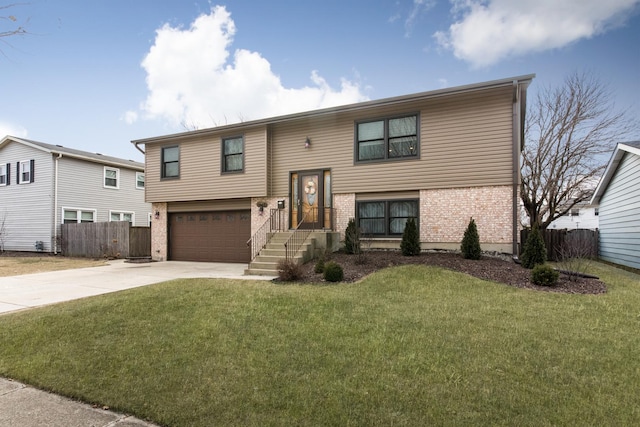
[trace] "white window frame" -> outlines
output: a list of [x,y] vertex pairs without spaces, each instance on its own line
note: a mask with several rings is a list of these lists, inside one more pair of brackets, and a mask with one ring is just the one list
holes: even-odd
[[[32,176],[31,164],[31,160],[27,160],[25,161],[20,161],[19,163],[18,180],[18,184],[25,184],[33,182],[31,178]],[[23,178],[23,174],[26,174],[24,173],[28,173],[28,177],[25,179]]]
[[[144,172],[136,172],[136,177],[135,175],[136,183],[136,189],[144,190],[145,188],[145,176]],[[142,177],[142,186],[139,185],[140,179],[138,178]]]
[[[135,222],[135,212],[116,210],[110,210],[109,213],[109,222],[111,222],[124,221],[123,216],[127,214],[131,215],[131,219],[130,223],[132,226]],[[117,220],[112,220],[112,215],[119,215],[121,219]]]
[[[120,169],[112,167],[106,166],[104,167],[103,180],[103,184],[104,188],[117,189],[119,189],[120,177]],[[107,184],[107,171],[115,171],[116,175],[116,177],[115,178],[116,182],[115,186]],[[110,177],[109,179],[114,179]]]
[[0,186],[4,186],[8,185],[9,181],[8,173],[8,165],[6,164],[0,164],[0,177],[4,177],[4,182],[0,182]]
[[65,212],[69,212],[76,211],[76,223],[82,223],[82,213],[92,213],[92,223],[95,223],[97,218],[97,213],[96,209],[79,208],[71,207],[62,207],[61,224],[65,224]]

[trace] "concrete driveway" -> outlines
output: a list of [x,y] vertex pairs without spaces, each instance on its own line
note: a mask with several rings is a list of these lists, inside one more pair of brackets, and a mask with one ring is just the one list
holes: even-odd
[[223,278],[265,280],[270,280],[274,277],[264,276],[243,276],[247,264],[206,263],[173,261],[142,263],[128,263],[123,260],[115,260],[104,266],[41,273],[7,277],[0,277],[0,314],[117,291],[180,278]]

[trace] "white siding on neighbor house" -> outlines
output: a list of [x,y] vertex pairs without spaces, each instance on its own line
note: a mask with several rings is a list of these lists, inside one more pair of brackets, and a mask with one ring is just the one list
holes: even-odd
[[62,222],[62,208],[74,208],[96,211],[96,222],[110,221],[110,212],[134,212],[134,226],[149,226],[148,216],[151,211],[151,205],[144,202],[144,189],[136,189],[136,170],[113,166],[108,166],[119,170],[118,188],[104,188],[104,165],[80,160],[63,156],[58,162],[58,198],[57,221],[58,227]]
[[[52,243],[53,184],[53,164],[51,155],[43,151],[20,144],[11,142],[3,147],[0,151],[0,164],[10,164],[10,184],[6,186],[0,186],[0,228],[4,224],[3,241],[0,243],[6,251],[36,251],[36,241],[43,241],[44,251],[50,251]],[[19,161],[34,160],[34,183],[17,184],[18,171],[15,166]]]
[[596,213],[598,208],[591,206],[578,206],[573,209],[578,209],[578,215],[572,215],[570,213],[554,220],[549,226],[550,229],[555,229],[560,230],[565,229],[569,230],[576,229],[587,229],[594,230],[599,228],[599,217]]
[[640,156],[630,153],[626,153],[609,183],[600,201],[600,257],[607,261],[640,269]]

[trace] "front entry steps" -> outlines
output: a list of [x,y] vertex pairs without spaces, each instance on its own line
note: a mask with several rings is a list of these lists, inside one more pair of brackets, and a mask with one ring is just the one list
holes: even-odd
[[[249,265],[243,274],[248,275],[278,276],[277,265],[279,261],[286,258],[286,251],[284,245],[292,235],[294,231],[287,231],[285,232],[276,232],[271,238],[266,246],[262,249],[258,255]],[[295,261],[301,264],[312,258],[315,250],[316,240],[313,236],[309,236],[293,258]]]

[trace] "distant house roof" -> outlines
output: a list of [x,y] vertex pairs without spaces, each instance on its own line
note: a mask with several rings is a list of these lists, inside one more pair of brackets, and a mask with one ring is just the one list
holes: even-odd
[[640,141],[634,141],[632,142],[618,143],[608,164],[604,174],[599,183],[590,202],[592,204],[599,204],[600,200],[606,189],[625,153],[631,153],[640,156]]
[[27,139],[19,138],[11,136],[5,136],[0,142],[0,148],[7,144],[11,141],[35,148],[53,154],[59,154],[66,156],[91,162],[115,166],[144,171],[144,163],[124,159],[105,155],[98,153],[93,153],[75,149],[67,148],[61,145],[53,145]]

